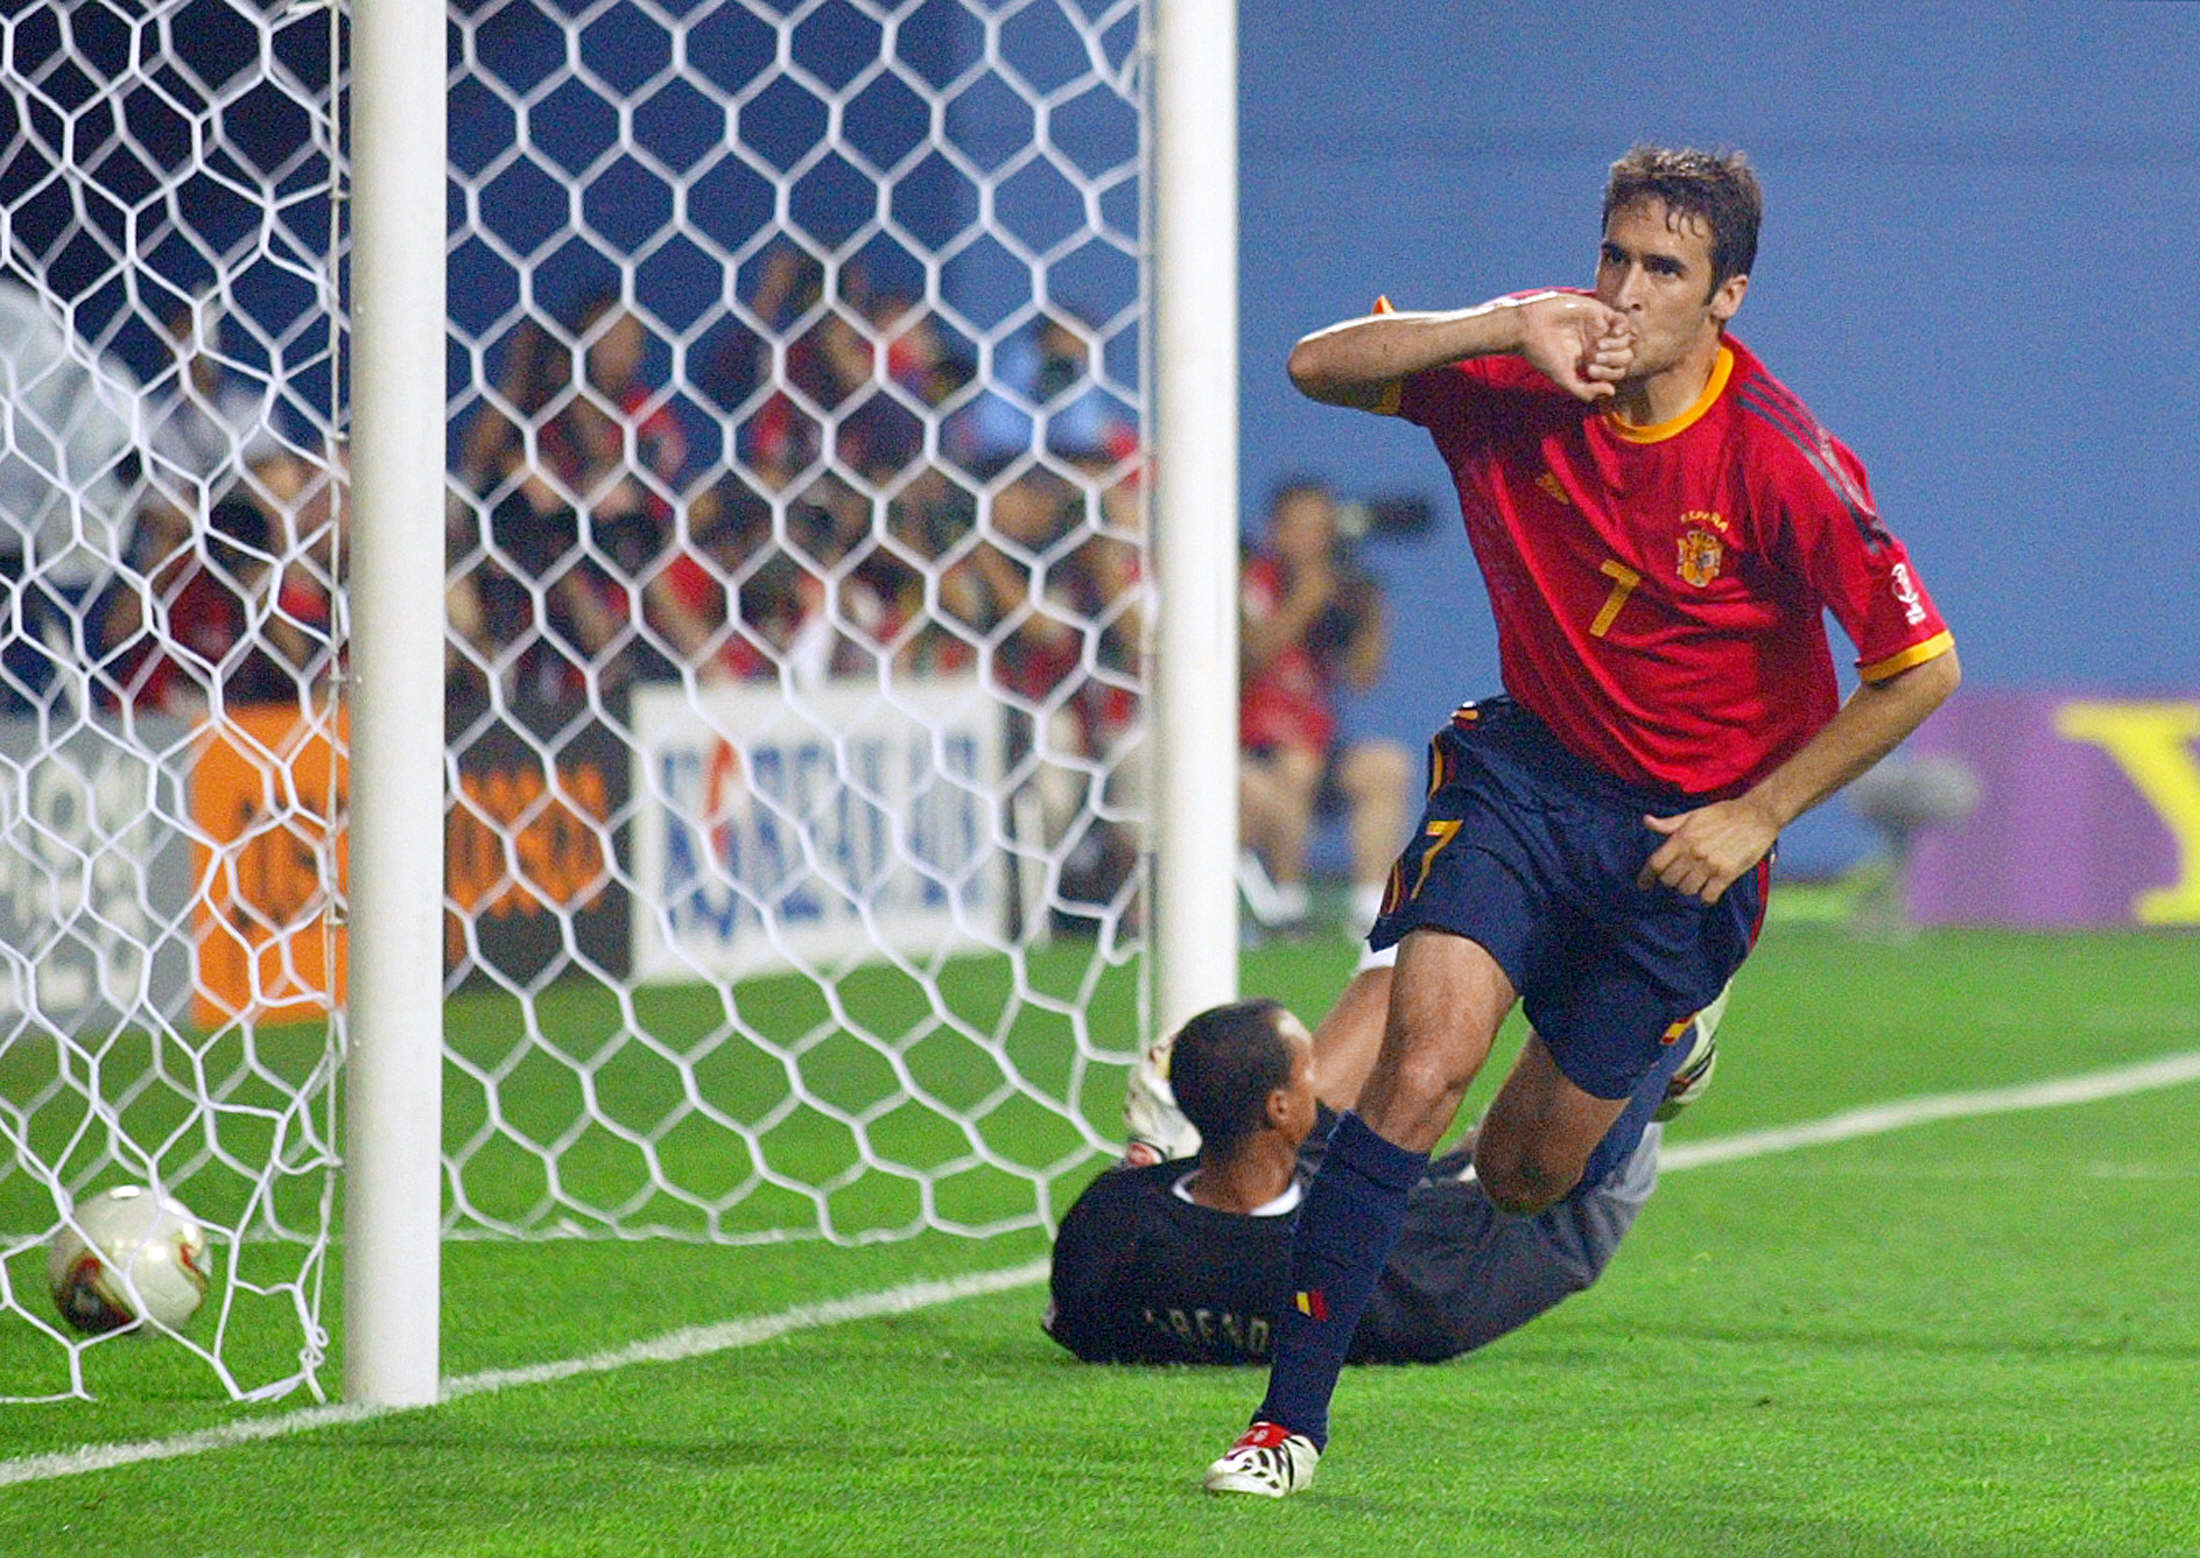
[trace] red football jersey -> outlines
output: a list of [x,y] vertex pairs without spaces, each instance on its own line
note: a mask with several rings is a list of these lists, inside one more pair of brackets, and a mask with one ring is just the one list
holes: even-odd
[[1877,681],[1947,651],[1953,641],[1900,543],[1880,525],[1861,464],[1738,342],[1726,341],[1700,399],[1671,421],[1640,429],[1577,399],[1520,359],[1503,355],[1447,365],[1410,377],[1385,407],[1429,429],[1451,469],[1497,623],[1504,687],[1575,752],[1620,779],[1708,796],[1733,794],[1756,782],[1808,740],[1837,710],[1838,686],[1821,613],[1829,609],[1856,647],[1861,676]]

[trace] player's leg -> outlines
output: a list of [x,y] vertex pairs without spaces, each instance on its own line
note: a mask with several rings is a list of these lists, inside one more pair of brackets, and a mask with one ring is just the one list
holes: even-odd
[[1437,1362],[1489,1344],[1593,1284],[1607,1267],[1656,1185],[1663,1130],[1656,1122],[1701,1094],[1704,1082],[1682,1089],[1693,1059],[1709,1054],[1725,1004],[1724,994],[1694,1019],[1690,1032],[1642,1076],[1623,1113],[1591,1155],[1575,1191],[1534,1216],[1505,1216],[1491,1201],[1469,1150],[1439,1160],[1410,1199],[1404,1232],[1354,1338],[1350,1359],[1355,1362]]
[[[1708,1077],[1716,1030],[1734,974],[1747,954],[1762,897],[1762,875],[1729,889],[1737,903],[1706,907],[1670,894],[1644,894],[1617,936],[1610,927],[1577,926],[1565,939],[1571,951],[1538,969],[1524,998],[1532,1030],[1517,1061],[1483,1119],[1477,1145],[1477,1173],[1493,1201],[1504,1210],[1525,1216],[1565,1197],[1593,1166],[1609,1167],[1614,1149],[1607,1137],[1648,1079],[1660,1079],[1659,1107],[1684,1099]],[[1638,1134],[1651,1117],[1637,1109],[1629,1134]]]
[[1411,1194],[1404,1232],[1353,1340],[1350,1362],[1435,1363],[1484,1346],[1526,1324],[1598,1280],[1656,1185],[1662,1128],[1646,1122],[1665,1091],[1663,1072],[1648,1076],[1607,1140],[1614,1153],[1600,1151],[1577,1191],[1533,1216],[1509,1216],[1494,1205],[1464,1151],[1432,1165],[1430,1177]]
[[1450,1126],[1466,1091],[1487,1058],[1494,1036],[1519,995],[1498,959],[1477,940],[1444,930],[1423,927],[1408,934],[1400,945],[1383,1045],[1356,1107],[1358,1118],[1387,1142],[1425,1157]]
[[1537,1213],[1561,1200],[1579,1183],[1590,1156],[1626,1110],[1629,1097],[1601,1098],[1576,1085],[1559,1067],[1542,1037],[1531,1031],[1514,1066],[1482,1120],[1476,1142],[1476,1172],[1486,1192],[1499,1209],[1518,1216]]
[[1397,948],[1365,953],[1348,987],[1313,1032],[1313,1077],[1317,1098],[1339,1113],[1356,1106],[1381,1045],[1386,1024]]
[[1329,1402],[1355,1327],[1401,1229],[1407,1200],[1514,1001],[1530,938],[1547,909],[1519,819],[1532,819],[1535,802],[1483,753],[1481,714],[1470,706],[1431,742],[1427,812],[1393,872],[1389,897],[1371,940],[1399,947],[1384,1035],[1355,1110],[1340,1118],[1295,1226],[1288,1304],[1277,1319],[1267,1394],[1247,1436],[1208,1471],[1209,1490],[1284,1495],[1305,1484],[1327,1435]]
[[1207,1472],[1208,1490],[1282,1496],[1306,1485],[1328,1433],[1328,1407],[1359,1319],[1402,1228],[1408,1197],[1426,1169],[1429,1151],[1449,1124],[1516,996],[1510,977],[1486,948],[1465,936],[1423,927],[1408,933],[1400,947],[1383,1041],[1357,1110],[1341,1117],[1297,1219],[1288,1289],[1293,1297],[1275,1327],[1269,1387],[1249,1432]]

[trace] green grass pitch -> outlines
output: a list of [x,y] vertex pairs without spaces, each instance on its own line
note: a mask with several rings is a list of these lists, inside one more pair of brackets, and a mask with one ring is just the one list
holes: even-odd
[[[2190,1084],[2074,1106],[1948,1120],[1669,1174],[1601,1285],[1488,1351],[1445,1367],[1348,1373],[1316,1488],[1283,1506],[1205,1499],[1196,1480],[1259,1396],[1256,1373],[1087,1369],[1037,1330],[1041,1288],[1029,1286],[886,1318],[819,1326],[711,1355],[469,1395],[444,1406],[120,1469],[0,1486],[0,1554],[233,1555],[1141,1554],[1789,1555],[2156,1555],[2200,1553],[2200,1133]],[[2200,1049],[2200,940],[2189,936],[2039,937],[1977,931],[1871,943],[1818,927],[1776,924],[1737,988],[1716,1086],[1669,1140],[1695,1142],[1898,1099],[2064,1077]],[[985,1241],[936,1236],[874,1246],[455,1241],[444,1250],[447,1376],[579,1358],[674,1330],[1035,1260],[1044,1239],[1029,1232]],[[171,1347],[99,1348],[98,1401],[0,1409],[0,1459],[155,1437],[296,1410],[229,1406]],[[1249,954],[1244,983],[1316,1015],[1346,977],[1349,949],[1321,943]]]

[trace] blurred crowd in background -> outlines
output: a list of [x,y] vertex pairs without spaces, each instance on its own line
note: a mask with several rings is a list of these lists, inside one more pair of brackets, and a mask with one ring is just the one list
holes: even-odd
[[[1072,707],[1093,740],[1121,721],[1137,654],[1140,533],[1133,424],[1094,389],[1083,337],[1048,316],[996,352],[986,387],[975,388],[979,364],[949,349],[937,320],[905,295],[871,294],[851,270],[852,295],[823,303],[815,267],[782,250],[748,304],[764,332],[737,340],[677,390],[644,375],[654,347],[641,320],[612,296],[589,299],[556,330],[527,320],[504,343],[498,375],[460,435],[450,529],[454,677],[501,679],[511,693],[552,698],[640,679],[769,680],[983,671],[1002,691],[1032,706]],[[700,469],[679,404],[699,402],[736,430],[726,459]]]
[[[871,292],[851,269],[840,298],[821,298],[819,268],[790,247],[765,264],[748,310],[759,325],[672,385],[644,372],[666,350],[616,295],[591,296],[553,320],[528,316],[483,355],[483,384],[459,403],[447,524],[454,694],[559,699],[640,679],[761,680],[979,671],[1035,709],[1071,706],[1093,735],[1122,720],[1138,653],[1140,536],[1134,419],[1094,381],[1086,333],[1048,313],[993,349],[983,384],[974,351],[907,295]],[[1,558],[16,600],[4,697],[12,713],[49,703],[62,672],[85,673],[95,705],[191,715],[213,706],[288,700],[333,669],[330,628],[346,521],[340,447],[225,346],[218,303],[178,297],[162,321],[174,368],[86,413],[87,385],[127,377],[109,360],[93,375],[28,290],[9,285],[7,355],[15,379],[44,385],[50,405],[11,394],[10,421],[52,433],[11,484],[0,470]],[[735,431],[709,463],[690,454],[698,416]],[[1062,691],[1083,670],[1107,684]]]
[[[1011,770],[1040,799],[1050,846],[1084,813],[1130,814],[1136,766],[1117,762],[1137,724],[1146,591],[1137,422],[1095,370],[1091,324],[1044,310],[983,353],[910,294],[874,288],[851,266],[830,298],[816,262],[789,246],[756,266],[745,327],[709,359],[671,371],[669,348],[616,293],[586,297],[556,318],[526,317],[485,351],[454,423],[447,522],[447,703],[456,712],[616,702],[633,682],[814,686],[831,680],[980,675],[1008,704]],[[27,290],[10,288],[6,349],[18,379],[45,387],[50,405],[17,402],[10,420],[55,434],[33,466],[72,471],[76,495],[0,465],[0,501],[16,544],[0,558],[11,592],[0,713],[50,713],[60,702],[188,719],[247,704],[313,707],[341,666],[348,485],[338,442],[288,412],[280,389],[227,348],[217,301],[177,296],[160,323],[174,363],[127,405],[92,376]],[[1287,931],[1306,919],[1309,846],[1324,815],[1346,818],[1357,914],[1369,911],[1405,820],[1410,760],[1393,742],[1340,740],[1335,704],[1376,677],[1384,649],[1381,603],[1327,487],[1308,479],[1279,490],[1243,573],[1242,875],[1258,919]],[[1136,855],[1127,830],[1099,826],[1078,840],[1083,897],[1113,891]]]
[[323,440],[282,436],[274,410],[276,392],[225,365],[221,314],[208,300],[172,296],[160,322],[174,365],[141,390],[112,359],[92,359],[27,287],[0,281],[0,357],[8,376],[5,450],[0,455],[0,579],[7,589],[0,629],[0,713],[54,719],[64,708],[195,717],[212,707],[292,701],[326,682],[337,665],[342,473]]
[[[447,539],[447,703],[456,716],[567,704],[615,712],[621,688],[643,681],[811,686],[833,679],[980,676],[1007,702],[1012,779],[1043,799],[1050,845],[1078,811],[1131,804],[1128,793],[1098,796],[1136,719],[1144,602],[1137,424],[1094,371],[1092,331],[1066,313],[1040,313],[982,353],[909,295],[872,289],[852,266],[829,297],[816,262],[789,246],[757,266],[746,328],[710,357],[670,372],[670,349],[616,293],[587,297],[552,318],[527,316],[483,353],[453,425]],[[232,350],[217,300],[176,296],[160,322],[173,363],[141,388],[113,361],[94,362],[28,289],[10,285],[0,356],[45,398],[10,396],[9,423],[52,436],[0,475],[0,568],[11,590],[0,713],[47,716],[64,707],[188,718],[251,704],[313,708],[341,667],[348,488],[341,446]],[[1127,875],[1131,846],[1113,829],[1096,829],[1083,846],[1103,878]]]

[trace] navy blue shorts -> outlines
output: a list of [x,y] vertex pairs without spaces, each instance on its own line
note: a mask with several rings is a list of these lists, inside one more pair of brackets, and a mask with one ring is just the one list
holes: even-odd
[[1635,878],[1663,840],[1642,818],[1673,815],[1703,803],[1677,793],[1626,785],[1579,759],[1530,713],[1506,697],[1464,706],[1431,741],[1429,794],[1420,829],[1394,869],[1369,945],[1380,951],[1419,927],[1433,927],[1468,937],[1490,951],[1520,993],[1525,1013],[1564,1074],[1584,1091],[1606,1100],[1627,1097],[1651,1069],[1672,1063],[1671,1050],[1695,1013],[1715,999],[1748,955],[1761,924],[1769,880],[1769,860],[1731,885],[1715,906],[1665,887],[1639,888]]

